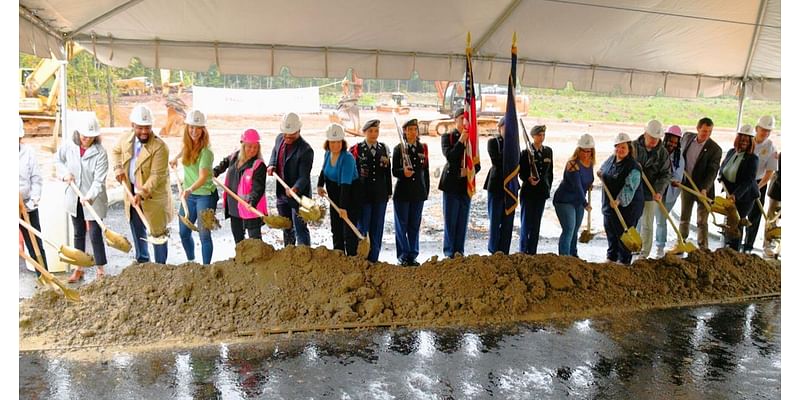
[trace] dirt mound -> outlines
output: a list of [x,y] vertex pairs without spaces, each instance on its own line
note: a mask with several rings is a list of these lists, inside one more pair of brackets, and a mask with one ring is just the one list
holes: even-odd
[[403,324],[426,326],[463,325],[543,319],[713,301],[724,301],[743,296],[780,292],[780,265],[724,249],[715,252],[697,251],[685,259],[669,256],[663,259],[638,261],[632,266],[588,263],[572,257],[513,255],[474,256],[440,261],[431,260],[416,268],[405,268],[383,263],[372,264],[326,248],[291,247],[278,251],[258,240],[246,240],[238,244],[235,259],[204,266],[193,264],[170,266],[151,264],[130,266],[121,274],[80,288],[82,303],[68,303],[56,292],[42,292],[20,304],[20,343],[21,349],[102,345],[134,345],[168,341],[215,342],[243,336],[257,336],[273,332],[346,327]]

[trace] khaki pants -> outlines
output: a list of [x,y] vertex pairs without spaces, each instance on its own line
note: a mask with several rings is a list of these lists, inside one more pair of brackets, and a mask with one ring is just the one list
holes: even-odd
[[693,206],[697,204],[697,218],[696,222],[697,228],[697,243],[700,248],[708,249],[708,211],[698,199],[693,195],[685,191],[680,195],[681,203],[681,209],[679,229],[682,236],[688,241],[689,235],[689,222],[691,215]]
[[640,258],[648,258],[652,247],[654,228],[654,219],[659,207],[656,201],[645,201],[644,204],[643,213],[638,225],[638,229],[642,239],[642,248]]

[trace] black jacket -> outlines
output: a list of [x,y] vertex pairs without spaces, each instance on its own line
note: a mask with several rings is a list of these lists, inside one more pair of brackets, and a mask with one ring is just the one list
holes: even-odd
[[[671,178],[669,154],[663,145],[663,141],[659,140],[655,148],[648,152],[646,147],[644,133],[633,143],[636,150],[636,160],[640,165],[642,170],[653,187],[656,193],[663,193],[670,184]],[[645,201],[652,201],[653,197],[647,185],[643,183],[644,187],[644,197]]]
[[[212,170],[214,177],[217,177],[227,170],[226,181],[229,189],[235,193],[238,193],[238,186],[242,175],[245,170],[251,167],[257,158],[254,157],[248,160],[240,167],[237,168],[239,150],[227,157],[223,158],[221,162],[216,166]],[[255,208],[260,200],[265,194],[266,170],[266,165],[262,162],[260,166],[253,171],[253,183],[251,192],[243,199]],[[229,198],[226,202],[224,209],[224,217],[228,218],[232,216],[239,217],[238,213],[237,202],[234,198]],[[261,221],[260,217],[252,219]],[[251,227],[250,223],[245,226]],[[259,226],[262,224],[258,223],[255,225]]]
[[[292,145],[291,151],[285,154],[284,164],[282,168],[278,168],[279,151],[284,142],[283,138],[283,134],[279,134],[276,138],[269,162],[269,166],[275,167],[274,173],[277,174],[278,170],[282,170],[281,177],[291,188],[297,187],[299,191],[297,194],[311,197],[311,190],[310,175],[313,163],[314,155],[314,151],[304,139],[300,136]],[[291,197],[287,197],[284,187],[278,183],[276,186],[276,193],[279,202],[288,200],[289,204],[293,207],[299,206]]]
[[[455,128],[453,131],[441,137],[441,142],[442,152],[447,161],[443,170],[438,187],[442,191],[447,193],[456,194],[467,195],[467,177],[461,177],[461,164],[464,157],[464,153],[466,149],[465,145],[459,142],[460,134]],[[476,175],[480,170],[480,163],[474,167]]]
[[522,151],[520,157],[520,166],[519,177],[522,182],[521,186],[520,197],[522,200],[529,199],[542,198],[546,199],[549,198],[553,180],[553,153],[551,148],[543,145],[541,151],[537,151],[534,147],[534,153],[533,157],[540,180],[537,185],[533,186],[528,182],[528,178],[532,176],[532,172],[528,155],[528,148]]
[[[714,181],[719,170],[722,151],[718,144],[709,137],[704,144],[697,159],[693,170],[691,176],[694,181],[700,190],[706,189],[706,196],[712,199],[715,195],[715,188]],[[698,134],[691,132],[686,132],[681,139],[681,155],[688,166],[686,157],[689,146],[696,138]],[[688,180],[684,177],[683,184],[690,187]]]
[[496,194],[500,194],[504,193],[503,186],[504,177],[503,174],[503,137],[498,135],[488,140],[487,148],[491,161],[492,166],[489,171],[484,184],[483,189]]
[[403,160],[401,148],[402,144],[398,144],[393,150],[392,165],[392,173],[397,179],[394,191],[394,199],[398,201],[409,202],[427,201],[430,189],[429,161],[427,145],[418,141],[415,145],[409,145],[408,155],[410,159],[414,173],[411,177],[404,177]]
[[352,146],[349,151],[354,156],[359,177],[359,182],[361,189],[363,203],[387,202],[392,193],[391,172],[391,161],[387,146],[383,143],[377,143],[377,148],[375,156],[370,150],[365,140]]
[[756,179],[758,156],[751,154],[745,154],[744,158],[740,163],[737,172],[736,180],[732,182],[726,179],[723,173],[724,168],[731,160],[735,153],[735,149],[730,149],[727,153],[724,160],[721,165],[719,175],[720,180],[725,185],[722,187],[727,187],[735,197],[737,203],[753,203],[760,195]]

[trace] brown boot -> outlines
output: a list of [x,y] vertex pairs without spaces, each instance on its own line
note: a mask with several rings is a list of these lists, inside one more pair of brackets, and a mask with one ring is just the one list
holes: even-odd
[[79,269],[76,269],[68,279],[68,283],[75,283],[83,278],[83,274],[84,274],[83,270]]

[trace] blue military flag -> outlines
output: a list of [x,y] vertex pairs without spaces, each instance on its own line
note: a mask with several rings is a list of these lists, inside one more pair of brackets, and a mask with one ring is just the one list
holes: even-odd
[[515,97],[517,52],[516,41],[516,33],[514,36],[512,47],[511,68],[508,80],[508,91],[505,118],[505,130],[503,146],[504,206],[506,215],[513,215],[518,204],[519,204],[518,195],[520,186],[518,180],[520,151],[518,121],[516,110]]

